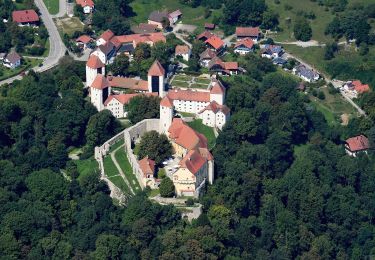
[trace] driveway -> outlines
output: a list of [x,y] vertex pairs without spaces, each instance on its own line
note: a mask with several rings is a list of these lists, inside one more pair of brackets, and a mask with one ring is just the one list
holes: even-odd
[[[41,67],[37,66],[38,67],[31,68],[36,72],[43,72],[50,69],[58,64],[60,58],[64,56],[66,49],[65,45],[63,43],[59,34],[56,26],[53,21],[51,16],[48,11],[43,1],[44,0],[34,0],[35,5],[37,6],[41,14],[40,16],[49,34],[49,40],[50,46],[49,55],[45,58]],[[0,85],[7,84],[5,83],[11,84],[14,80],[18,80],[22,79],[22,76],[18,75],[11,78],[1,81],[0,80]]]
[[51,15],[52,18],[59,18],[65,16],[67,13],[67,0],[59,0],[59,12],[55,15]]

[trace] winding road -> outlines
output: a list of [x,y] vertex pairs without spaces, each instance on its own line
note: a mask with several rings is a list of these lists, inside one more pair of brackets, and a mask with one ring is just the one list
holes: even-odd
[[[66,48],[61,38],[56,26],[43,1],[44,0],[34,0],[35,5],[37,6],[41,14],[40,18],[41,18],[49,34],[49,39],[50,47],[48,56],[44,60],[42,66],[39,66],[32,68],[35,72],[42,72],[48,70],[52,68],[58,64],[60,58],[64,56]],[[0,85],[12,83],[13,81],[22,79],[22,75],[19,75],[0,81]]]

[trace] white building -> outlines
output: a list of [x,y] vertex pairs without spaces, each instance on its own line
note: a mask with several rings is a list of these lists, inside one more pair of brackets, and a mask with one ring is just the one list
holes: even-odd
[[201,111],[200,111],[198,115],[204,125],[217,128],[221,130],[225,124],[229,119],[230,115],[230,109],[225,105],[219,105],[216,101],[212,101],[208,106]]
[[102,63],[99,57],[95,55],[90,55],[90,56],[86,64],[86,86],[90,87],[92,83],[98,74],[105,75],[105,67],[104,63]]
[[177,45],[175,49],[175,57],[181,56],[185,61],[189,61],[189,59],[191,55],[191,48],[190,50],[189,46],[185,45]]

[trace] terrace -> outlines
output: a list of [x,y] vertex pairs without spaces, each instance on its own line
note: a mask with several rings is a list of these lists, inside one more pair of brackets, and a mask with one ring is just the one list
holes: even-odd
[[197,76],[182,74],[175,74],[170,81],[170,84],[171,88],[193,89],[208,89],[210,85],[211,81],[210,76],[205,74]]

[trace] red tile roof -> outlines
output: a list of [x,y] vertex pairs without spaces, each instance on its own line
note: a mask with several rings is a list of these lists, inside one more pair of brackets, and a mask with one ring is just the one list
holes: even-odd
[[150,159],[147,157],[146,157],[139,161],[138,162],[140,167],[144,175],[145,178],[146,176],[147,175],[153,175],[155,171],[155,161]]
[[161,100],[160,105],[160,106],[172,108],[173,106],[173,101],[167,96],[166,96]]
[[179,118],[175,118],[172,123],[169,129],[168,128],[169,136],[174,142],[188,150],[196,149],[201,148],[207,148],[207,138],[203,135],[197,132],[187,125]]
[[238,62],[223,62],[224,66],[224,69],[227,70],[238,70]]
[[218,81],[216,82],[214,82],[210,90],[210,93],[213,94],[224,94],[225,92],[225,90],[221,83]]
[[209,92],[193,91],[189,89],[187,90],[174,89],[176,90],[170,90],[167,95],[170,99],[175,100],[195,101],[198,102],[210,102],[210,94]]
[[207,59],[211,59],[217,56],[216,52],[212,50],[207,48],[207,49],[200,54],[200,60]]
[[355,90],[359,93],[361,93],[368,92],[370,89],[368,84],[362,84],[360,80],[354,80],[356,81],[352,81],[352,83],[354,87]]
[[250,38],[246,38],[242,39],[235,44],[234,48],[236,48],[242,46],[242,45],[245,46],[245,47],[250,49],[253,48],[254,43],[252,39]]
[[200,154],[205,158],[210,161],[214,159],[213,155],[210,152],[207,148],[200,148],[198,149]]
[[218,37],[219,36],[214,35],[213,36],[206,40],[205,43],[210,45],[211,46],[216,50],[217,50],[223,47],[225,43],[224,44],[223,40]]
[[83,35],[79,36],[76,40],[76,42],[81,42],[85,44],[90,43],[88,42],[92,41],[92,38],[90,36],[86,35]]
[[351,152],[355,152],[369,149],[370,147],[368,138],[363,135],[359,135],[359,136],[352,137],[346,140],[347,145],[349,149]]
[[186,168],[193,174],[195,175],[202,167],[207,161],[197,150],[190,150],[184,158],[179,163],[181,167]]
[[213,112],[215,115],[218,112],[222,112],[223,114],[228,115],[230,113],[230,109],[225,105],[219,105],[216,101],[212,101],[209,105],[199,112],[199,114],[203,112],[208,110]]
[[127,104],[133,97],[141,95],[150,96],[158,96],[158,94],[156,93],[135,93],[133,94],[126,94],[112,95],[108,96],[107,100],[104,103],[105,107],[106,106],[114,99],[115,99],[121,103],[123,105]]
[[236,27],[236,32],[234,33],[238,36],[243,37],[258,37],[260,32],[259,29],[259,27]]
[[12,18],[13,22],[20,23],[30,23],[37,22],[39,21],[39,17],[35,10],[31,9],[27,10],[12,11]]
[[178,17],[182,15],[182,12],[178,9],[174,11],[168,14],[170,15],[167,15],[171,18],[173,18]]
[[140,80],[131,78],[121,77],[108,77],[109,85],[112,87],[114,87],[126,89],[130,89],[138,91],[148,91],[148,82],[144,80]]
[[114,37],[114,33],[110,30],[109,29],[107,30],[100,35],[99,39],[102,39],[107,42],[108,41],[113,37]]
[[200,40],[203,38],[209,39],[210,38],[215,35],[213,33],[208,31],[205,31],[203,32],[196,37],[199,41]]
[[123,35],[113,37],[116,38],[121,44],[126,43],[133,43],[135,46],[140,43],[146,43],[150,44],[150,43],[154,44],[159,41],[166,42],[166,39],[162,32],[156,32],[158,33],[139,34]]
[[189,53],[190,49],[189,46],[185,45],[176,45],[175,52],[176,55],[186,54]]
[[109,83],[106,77],[100,74],[98,74],[94,80],[91,85],[91,87],[98,89],[104,89],[108,87],[109,87]]
[[77,4],[82,6],[83,7],[88,6],[92,8],[94,7],[94,2],[91,0],[76,0],[76,2]]
[[98,56],[94,55],[90,55],[90,56],[86,64],[86,66],[87,66],[93,69],[101,68],[105,66],[101,61]]
[[165,75],[165,71],[163,67],[158,60],[157,61],[156,59],[150,68],[148,72],[148,76],[163,76]]

